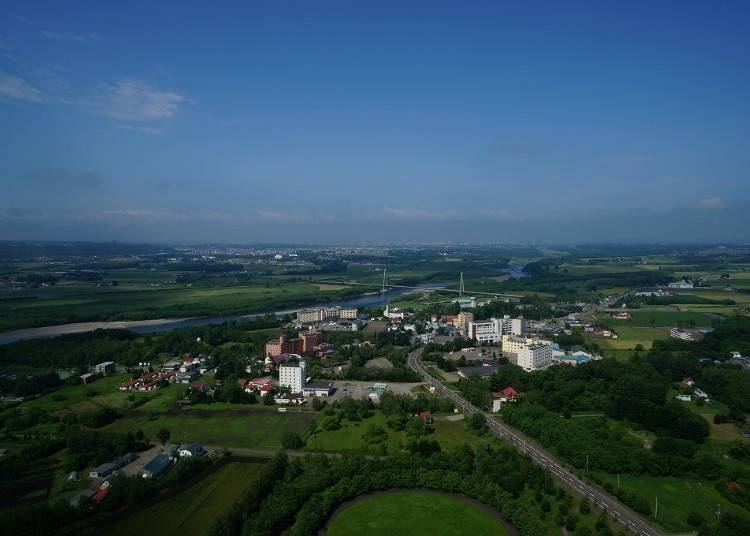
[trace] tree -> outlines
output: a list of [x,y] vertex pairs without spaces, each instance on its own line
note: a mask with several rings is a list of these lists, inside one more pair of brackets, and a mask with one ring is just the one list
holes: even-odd
[[687,516],[687,521],[691,526],[696,527],[700,527],[705,523],[705,519],[702,514],[694,511],[690,511]]
[[484,433],[487,427],[486,422],[486,418],[481,412],[477,412],[472,415],[471,422],[471,428],[476,432],[480,433]]
[[171,436],[171,435],[170,431],[165,428],[162,428],[157,432],[156,437],[161,441],[162,445],[163,446],[164,446]]
[[287,432],[282,435],[280,442],[281,442],[282,447],[289,450],[294,450],[298,449],[303,446],[304,443],[301,437],[297,433],[293,432]]

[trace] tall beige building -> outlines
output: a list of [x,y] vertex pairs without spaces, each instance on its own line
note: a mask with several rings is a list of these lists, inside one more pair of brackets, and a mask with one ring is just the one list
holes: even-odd
[[455,318],[453,324],[456,329],[462,333],[465,333],[468,327],[468,324],[474,320],[474,315],[470,312],[465,312],[461,311]]

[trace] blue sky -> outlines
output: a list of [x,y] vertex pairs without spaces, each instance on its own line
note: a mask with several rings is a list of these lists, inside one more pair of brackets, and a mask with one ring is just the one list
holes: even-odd
[[223,2],[217,7],[201,2],[5,2],[0,12],[0,239],[69,239],[190,242],[347,241],[579,242],[588,241],[747,241],[750,218],[750,9],[748,2]]

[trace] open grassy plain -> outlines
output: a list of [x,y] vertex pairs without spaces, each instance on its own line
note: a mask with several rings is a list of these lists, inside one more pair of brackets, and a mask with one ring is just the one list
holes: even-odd
[[327,532],[327,536],[371,535],[375,536],[408,534],[473,535],[502,536],[507,534],[505,527],[490,512],[456,496],[414,491],[394,491],[366,497],[340,512],[332,521]]

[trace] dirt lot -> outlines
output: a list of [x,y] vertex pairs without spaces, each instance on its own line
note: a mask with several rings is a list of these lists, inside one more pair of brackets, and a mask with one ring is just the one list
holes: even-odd
[[[348,396],[355,398],[362,398],[366,397],[373,392],[371,386],[375,383],[381,382],[345,380],[335,381],[336,392],[329,398],[334,399],[339,399]],[[415,387],[424,384],[420,383],[394,383],[382,382],[387,384],[387,390],[399,394],[412,394],[411,390]]]
[[368,368],[389,368],[387,369],[393,368],[393,363],[385,357],[379,357],[370,360],[366,362],[365,367]]

